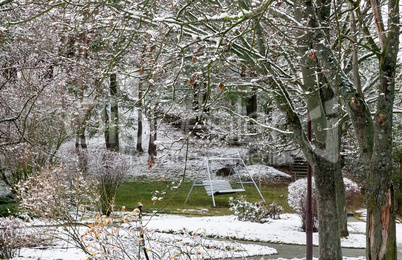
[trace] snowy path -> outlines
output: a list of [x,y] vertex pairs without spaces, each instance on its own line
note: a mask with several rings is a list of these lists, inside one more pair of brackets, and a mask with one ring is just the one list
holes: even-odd
[[[303,245],[305,244],[305,233],[300,230],[300,218],[294,214],[282,214],[280,219],[272,220],[268,223],[263,224],[238,221],[235,216],[199,217],[190,217],[171,215],[163,215],[152,218],[147,227],[150,229],[154,229],[159,231],[168,232],[185,228],[191,230],[204,230],[208,235],[223,238],[234,238],[239,240],[256,241],[275,243],[281,243]],[[348,224],[351,234],[348,238],[342,240],[342,247],[359,248],[365,248],[365,222],[353,222]],[[313,233],[313,241],[314,245],[318,245],[318,233]]]

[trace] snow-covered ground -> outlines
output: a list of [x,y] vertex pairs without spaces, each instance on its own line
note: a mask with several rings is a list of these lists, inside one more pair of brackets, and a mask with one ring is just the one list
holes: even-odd
[[[238,221],[235,216],[231,215],[227,216],[205,217],[188,217],[177,215],[167,215],[145,216],[144,221],[148,232],[154,232],[166,238],[170,236],[174,237],[173,233],[181,230],[185,230],[189,232],[201,232],[207,236],[209,243],[220,243],[223,241],[235,241],[236,246],[242,248],[246,259],[252,256],[265,256],[264,259],[270,259],[270,255],[274,256],[279,253],[272,247],[272,243],[305,245],[305,233],[300,230],[300,218],[294,214],[282,214],[280,219],[272,220],[265,224]],[[58,241],[54,240],[52,246],[41,248],[25,248],[21,249],[19,256],[13,259],[62,259],[66,260],[71,259],[86,259],[86,255],[83,252],[64,241]],[[365,222],[361,221],[352,221],[348,224],[350,233],[349,237],[341,239],[342,247],[353,248],[365,248]],[[397,223],[398,254],[402,256],[402,224]],[[318,245],[318,234],[314,232],[313,239],[314,245]],[[343,259],[366,259],[363,256]],[[247,240],[247,244],[242,242]]]
[[[208,236],[223,238],[227,237],[241,240],[293,244],[303,245],[305,242],[305,233],[301,232],[300,227],[300,218],[294,214],[282,214],[280,219],[272,220],[268,223],[262,224],[258,223],[237,221],[235,216],[199,217],[189,217],[170,215],[164,215],[155,217],[149,222],[148,227],[160,231],[169,232],[185,228],[191,230],[203,229]],[[356,248],[365,248],[365,222],[353,222],[348,224],[352,234],[347,238],[342,240],[342,246]],[[318,234],[314,232],[313,239],[313,244],[318,246]],[[402,225],[400,230],[402,233]]]

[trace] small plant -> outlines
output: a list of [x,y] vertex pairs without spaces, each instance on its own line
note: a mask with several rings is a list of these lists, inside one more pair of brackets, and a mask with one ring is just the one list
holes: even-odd
[[280,219],[280,214],[282,213],[283,209],[283,208],[275,203],[270,203],[272,204],[269,204],[267,208],[269,213],[269,217],[273,219]]
[[272,203],[267,206],[265,206],[263,202],[259,202],[253,203],[246,201],[245,196],[241,196],[237,199],[232,197],[229,199],[230,211],[232,211],[235,216],[237,216],[238,220],[243,221],[248,221],[261,223],[265,223],[269,221],[269,219],[279,219],[283,208],[275,203]]
[[24,242],[25,235],[23,230],[24,224],[22,220],[11,217],[7,217],[5,218],[0,218],[0,259],[6,259],[13,258],[21,247],[23,246]]

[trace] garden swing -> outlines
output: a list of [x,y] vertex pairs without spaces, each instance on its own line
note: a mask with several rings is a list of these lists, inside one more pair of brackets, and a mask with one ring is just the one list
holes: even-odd
[[[243,184],[254,184],[254,185],[265,204],[265,200],[262,195],[259,189],[247,168],[244,162],[241,158],[206,158],[202,163],[187,197],[185,202],[186,204],[194,187],[204,187],[208,196],[212,196],[213,206],[216,206],[215,201],[215,196],[225,194],[235,194],[238,192],[244,192],[245,190]],[[217,171],[213,168],[213,164],[220,164],[226,166]],[[228,179],[234,176],[235,178],[235,188],[232,187]],[[242,181],[242,174],[248,176],[251,181]],[[207,173],[206,178],[202,179],[200,175],[205,172]],[[239,188],[236,187],[240,184]]]

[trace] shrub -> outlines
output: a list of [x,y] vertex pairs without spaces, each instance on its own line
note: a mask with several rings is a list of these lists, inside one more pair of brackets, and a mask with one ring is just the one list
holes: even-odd
[[119,153],[106,150],[96,150],[88,152],[88,174],[91,176],[95,176],[98,182],[97,190],[100,197],[100,205],[102,214],[109,216],[113,209],[114,204],[115,196],[119,188],[126,178],[129,167],[129,163],[128,159]]
[[262,223],[268,222],[268,218],[275,219],[279,218],[282,211],[282,207],[274,203],[268,204],[270,205],[265,206],[263,202],[259,202],[253,203],[246,201],[245,196],[241,196],[237,199],[232,197],[229,199],[230,211],[232,211],[235,216],[237,216],[238,220],[243,221],[248,221]]
[[[304,232],[306,230],[307,196],[307,178],[302,178],[290,184],[288,188],[288,202],[291,208],[295,210],[297,214],[301,217],[302,221],[302,228]],[[345,186],[346,203],[349,204],[353,201],[353,199],[360,195],[360,189],[358,185],[354,182],[347,178],[343,178]],[[318,231],[318,220],[316,199],[314,182],[314,178],[312,178],[312,202],[313,224],[313,229],[315,232]]]
[[227,239],[220,241],[209,240],[205,230],[193,230],[183,229],[168,235],[149,230],[143,225],[139,208],[127,213],[123,208],[122,212],[113,212],[114,217],[101,216],[97,216],[85,231],[80,235],[80,239],[85,243],[88,250],[88,259],[95,260],[122,259],[154,259],[233,259],[236,257],[245,259],[247,252],[237,243]]
[[345,189],[346,205],[351,205],[354,200],[361,195],[361,190],[358,184],[347,178],[343,178],[344,186],[345,184]]
[[51,169],[45,169],[37,173],[30,176],[25,180],[18,183],[15,187],[17,197],[20,201],[20,210],[34,216],[42,217],[46,220],[52,221],[52,223],[63,227],[63,234],[69,237],[69,241],[86,252],[86,245],[79,239],[80,227],[77,223],[86,215],[88,211],[92,212],[98,209],[99,197],[96,187],[98,186],[96,179],[86,177],[80,172],[65,169],[61,167]]
[[122,154],[104,149],[80,149],[82,150],[72,149],[61,155],[61,159],[63,163],[63,168],[64,168],[70,171],[75,171],[79,169],[83,176],[88,179],[96,179],[97,182],[96,189],[100,197],[99,205],[101,213],[108,216],[113,211],[115,196],[122,183],[126,181],[127,173],[130,168],[130,163],[129,158]]
[[8,217],[4,218],[0,218],[0,259],[6,259],[13,258],[16,254],[19,248],[23,246],[23,242],[25,237],[25,235],[22,229],[24,226],[24,222],[19,219],[12,217]]
[[97,180],[85,178],[80,172],[73,171],[69,172],[60,167],[52,169],[45,169],[27,178],[27,180],[21,181],[15,186],[17,197],[20,201],[20,206],[22,210],[38,216],[60,221],[67,220],[78,220],[89,209],[95,209],[96,204],[99,200],[95,188],[97,184]]
[[[295,210],[297,214],[301,217],[302,221],[302,230],[306,232],[307,206],[307,179],[303,178],[295,181],[289,185],[288,190],[288,202],[290,207]],[[318,231],[318,222],[317,209],[315,192],[314,183],[314,177],[312,180],[312,202],[313,224],[313,231],[316,232]]]

